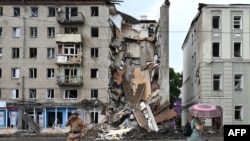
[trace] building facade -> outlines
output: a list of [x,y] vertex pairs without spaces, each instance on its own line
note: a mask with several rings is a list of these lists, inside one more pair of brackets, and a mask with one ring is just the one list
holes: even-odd
[[[60,1],[52,0],[29,0],[21,1],[15,0],[10,2],[4,1],[0,1],[0,99],[0,128],[12,127],[22,129],[28,129],[27,125],[22,121],[28,115],[42,128],[54,127],[65,128],[64,124],[68,118],[71,111],[77,109],[87,125],[89,127],[107,120],[107,115],[116,115],[111,112],[118,112],[122,111],[120,107],[126,107],[125,104],[129,104],[139,109],[137,113],[144,118],[141,110],[138,106],[139,102],[155,98],[153,102],[159,101],[163,105],[169,100],[168,75],[168,33],[164,32],[158,33],[158,30],[168,31],[168,17],[169,3],[167,0],[161,9],[162,17],[161,23],[167,25],[160,28],[156,20],[149,20],[145,17],[140,20],[138,20],[115,9],[116,0],[95,0],[91,1],[73,0],[64,0]],[[163,117],[165,110],[155,120],[153,115],[149,118],[141,121],[146,124],[148,119],[154,127],[152,130],[159,130],[155,122],[162,122],[167,119]],[[158,87],[163,84],[165,87]],[[160,95],[159,99],[155,95]]]
[[76,103],[80,103],[85,99],[97,98],[104,102],[108,101],[108,67],[111,63],[108,59],[111,36],[110,24],[107,22],[110,14],[110,7],[115,5],[107,3],[105,0],[83,1],[77,0],[72,1],[66,0],[60,2],[51,0],[40,0],[34,1],[28,0],[26,1],[13,1],[9,2],[5,1],[0,1],[0,21],[1,25],[0,30],[0,45],[1,57],[0,61],[1,79],[0,81],[1,99],[2,104],[7,106],[0,109],[1,121],[0,127],[16,127],[20,116],[24,112],[29,114],[42,127],[51,127],[55,124],[59,126],[64,126],[63,124],[71,111],[78,108],[86,123],[97,123],[103,119],[99,109],[92,108],[88,110],[84,110]]
[[250,5],[246,4],[230,4],[226,5],[214,4],[205,4],[199,3],[199,11],[192,22],[182,47],[183,51],[183,85],[182,104],[183,108],[182,115],[182,125],[184,125],[187,120],[188,114],[188,107],[196,103],[209,103],[217,106],[222,112],[221,117],[212,120],[208,120],[207,125],[215,125],[220,129],[225,124],[249,124],[250,113],[247,112],[250,107],[248,100],[250,98],[249,94],[249,88],[248,86],[250,78],[249,71],[250,54],[249,49],[250,41],[249,43]]

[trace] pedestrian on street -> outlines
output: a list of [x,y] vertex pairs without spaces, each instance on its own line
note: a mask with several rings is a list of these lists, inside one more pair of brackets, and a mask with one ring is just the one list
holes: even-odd
[[187,141],[201,141],[201,134],[204,124],[205,126],[205,121],[202,121],[198,118],[191,115],[190,114],[189,120],[191,124],[191,128],[193,129],[192,135],[187,138]]
[[83,136],[83,134],[85,126],[84,121],[79,117],[78,116],[79,114],[77,110],[73,110],[71,113],[71,114],[68,120],[65,124],[65,126],[70,126],[70,129],[69,134],[67,140],[68,141],[80,141],[80,140]]

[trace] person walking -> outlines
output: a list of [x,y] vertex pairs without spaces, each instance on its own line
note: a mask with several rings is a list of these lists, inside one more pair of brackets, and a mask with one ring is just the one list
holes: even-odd
[[193,129],[192,135],[187,138],[187,141],[201,141],[201,132],[203,128],[204,124],[205,126],[205,121],[200,122],[202,121],[198,118],[191,115],[190,114],[189,120],[191,124],[191,128]]
[[85,127],[84,121],[79,117],[78,116],[79,114],[77,110],[73,110],[71,113],[70,118],[69,116],[68,122],[67,120],[65,124],[66,128],[68,126],[70,126],[70,129],[69,134],[67,140],[68,141],[80,141],[81,137],[83,136],[83,132]]

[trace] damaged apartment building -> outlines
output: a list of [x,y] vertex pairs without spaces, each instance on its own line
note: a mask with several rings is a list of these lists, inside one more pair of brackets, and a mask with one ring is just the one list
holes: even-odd
[[8,1],[0,0],[0,98],[0,129],[9,127],[21,129],[27,129],[31,125],[26,119],[31,119],[40,128],[47,128],[52,127],[65,128],[64,124],[73,110],[78,110],[81,116],[89,128],[105,122],[115,125],[122,123],[128,117],[133,115],[139,126],[149,131],[159,131],[159,123],[163,123],[176,116],[176,111],[167,108],[169,104],[168,47],[168,11],[170,4],[167,0],[160,8],[160,21],[148,20],[146,15],[139,20],[117,10],[115,6],[122,1],[110,0],[93,0],[89,1],[77,0],[25,0],[21,1],[17,0]]

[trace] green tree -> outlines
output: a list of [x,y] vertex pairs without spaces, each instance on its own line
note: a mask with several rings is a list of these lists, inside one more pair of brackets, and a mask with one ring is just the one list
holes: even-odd
[[182,87],[182,74],[178,72],[175,72],[174,69],[170,67],[169,70],[169,81],[170,97],[170,108],[173,108],[174,101],[178,98],[181,92],[180,88]]

